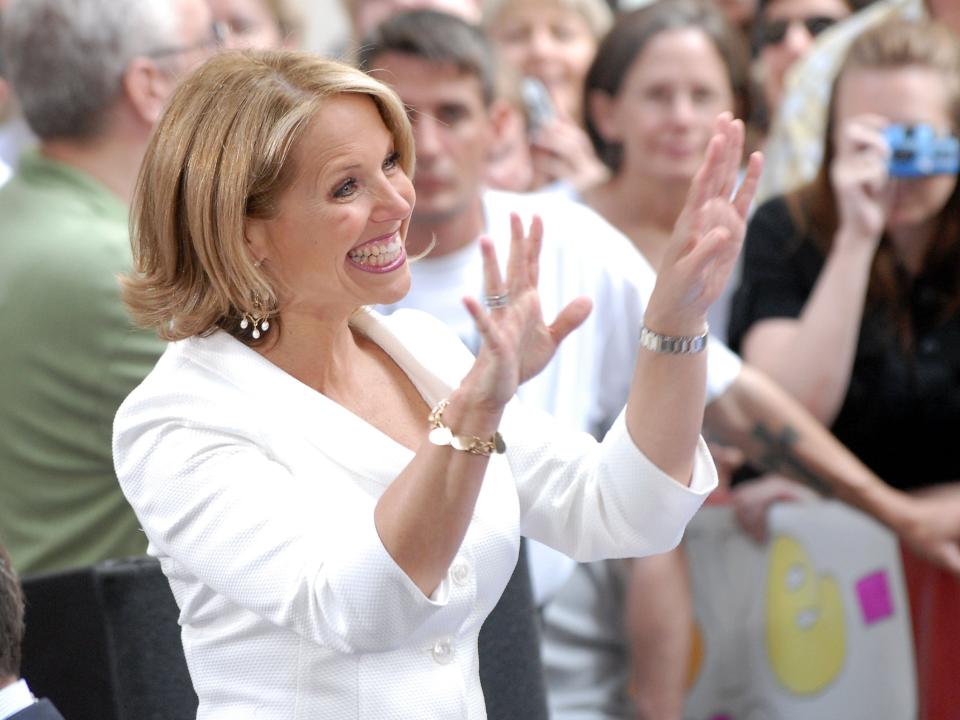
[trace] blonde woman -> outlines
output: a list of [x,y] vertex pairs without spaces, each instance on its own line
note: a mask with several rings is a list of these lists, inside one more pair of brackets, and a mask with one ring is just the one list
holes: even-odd
[[137,321],[174,342],[142,385],[129,396],[116,417],[114,447],[118,477],[180,604],[184,649],[200,702],[199,718],[482,718],[486,714],[477,671],[477,633],[514,569],[521,532],[581,559],[656,553],[671,548],[717,478],[699,434],[705,390],[704,317],[736,254],[759,164],[733,202],[729,200],[742,150],[743,125],[722,119],[646,312],[642,349],[626,409],[603,442],[568,432],[545,415],[526,410],[512,400],[518,384],[540,371],[562,340],[589,313],[589,300],[575,299],[547,326],[541,317],[536,286],[541,223],[524,229],[514,217],[511,255],[502,277],[490,241],[480,243],[486,265],[485,300],[464,299],[484,341],[475,359],[441,323],[413,310],[383,317],[365,307],[399,301],[411,283],[404,244],[413,203],[413,150],[406,110],[392,91],[355,69],[306,54],[223,54],[185,81],[168,107],[146,155],[132,213],[135,272],[126,280],[125,297]]
[[604,0],[488,0],[484,5],[484,27],[498,51],[501,60],[522,76],[540,84],[526,87],[526,99],[529,104],[529,146],[534,176],[528,190],[558,183],[580,190],[606,177],[606,169],[595,154],[581,125],[584,79],[600,41],[614,22],[612,12]]

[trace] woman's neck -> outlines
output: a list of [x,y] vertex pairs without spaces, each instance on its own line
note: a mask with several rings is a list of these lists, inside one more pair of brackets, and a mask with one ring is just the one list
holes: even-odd
[[920,223],[899,226],[894,228],[888,228],[887,233],[897,257],[904,268],[914,277],[918,276],[924,269],[924,263],[934,236],[938,219],[935,217]]
[[335,316],[319,318],[315,315],[290,309],[281,315],[276,339],[255,348],[266,358],[292,376],[317,391],[329,396],[336,393],[338,388],[348,387],[351,381],[352,369],[356,367],[361,351],[349,321],[351,311],[337,312]]
[[654,268],[658,266],[675,223],[683,207],[689,186],[689,180],[665,180],[646,175],[621,171],[617,175],[585,192],[584,197],[587,204],[628,237]]

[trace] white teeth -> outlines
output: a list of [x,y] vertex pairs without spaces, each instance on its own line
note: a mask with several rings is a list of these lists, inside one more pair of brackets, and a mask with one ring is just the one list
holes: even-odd
[[380,267],[388,265],[395,261],[399,257],[401,250],[401,242],[395,234],[392,239],[385,243],[379,243],[371,245],[367,245],[349,252],[348,256],[355,262],[362,265],[369,265],[375,267]]

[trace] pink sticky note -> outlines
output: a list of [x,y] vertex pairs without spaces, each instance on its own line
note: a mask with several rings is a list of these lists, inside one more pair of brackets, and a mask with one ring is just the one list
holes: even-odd
[[856,589],[865,623],[869,625],[893,615],[894,611],[892,597],[890,590],[886,571],[881,570],[866,576],[857,581]]

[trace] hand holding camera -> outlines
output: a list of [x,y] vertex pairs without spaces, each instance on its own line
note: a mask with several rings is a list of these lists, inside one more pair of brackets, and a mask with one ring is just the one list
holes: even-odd
[[835,147],[829,170],[838,206],[839,228],[837,239],[839,243],[869,251],[871,257],[879,242],[885,224],[890,195],[889,168],[891,149],[884,137],[884,129],[890,124],[885,118],[875,115],[860,115],[851,118],[840,126],[834,138]]

